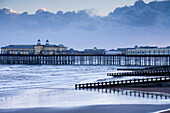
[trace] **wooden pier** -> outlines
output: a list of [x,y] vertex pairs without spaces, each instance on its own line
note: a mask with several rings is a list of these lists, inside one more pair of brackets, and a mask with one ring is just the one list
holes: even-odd
[[170,76],[166,77],[161,77],[151,78],[135,79],[125,80],[111,81],[105,82],[89,83],[79,84],[75,84],[75,88],[77,89],[78,88],[102,88],[117,87],[122,87],[126,86],[125,87],[130,85],[135,86],[137,83],[137,85],[142,84],[156,83],[165,82],[170,82]]
[[18,64],[37,65],[108,65],[127,66],[170,66],[170,55],[108,55],[82,54],[75,54],[57,55],[9,55],[1,54],[0,57],[0,64]]
[[140,71],[130,72],[116,73],[108,73],[107,76],[119,77],[126,76],[165,76],[170,75],[170,70],[150,70],[152,71],[147,70],[145,71]]

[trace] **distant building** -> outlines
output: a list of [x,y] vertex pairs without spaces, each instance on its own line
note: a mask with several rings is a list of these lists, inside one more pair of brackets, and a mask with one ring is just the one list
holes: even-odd
[[108,50],[110,51],[106,51],[105,54],[108,55],[122,55],[122,52],[121,51],[113,50]]
[[67,52],[67,53],[72,54],[78,54],[80,52],[77,50],[72,49],[74,48],[70,48]]
[[92,48],[94,49],[86,49],[85,48],[84,53],[95,54],[104,54],[106,50],[104,49],[97,49],[97,47]]
[[145,47],[140,46],[142,47],[137,48],[139,47],[133,48],[128,48],[126,54],[129,55],[170,55],[170,48],[169,47],[161,48],[156,47],[144,46]]
[[12,45],[6,46],[1,48],[1,54],[16,54],[21,55],[19,54],[24,55],[40,55],[38,54],[49,55],[56,54],[56,52],[64,51],[67,50],[67,47],[63,46],[65,45],[59,44],[58,46],[56,45],[50,45],[48,40],[46,40],[46,44],[44,45],[42,45],[40,40],[38,40],[37,43],[37,45]]
[[128,48],[118,48],[117,51],[121,51],[121,54],[124,55],[126,54]]

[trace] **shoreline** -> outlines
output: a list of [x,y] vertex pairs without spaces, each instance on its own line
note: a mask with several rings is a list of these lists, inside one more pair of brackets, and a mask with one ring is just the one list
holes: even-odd
[[[155,105],[139,104],[141,105],[135,104],[125,104],[123,105],[99,105],[83,106],[79,107],[63,108],[48,107],[30,108],[26,108],[8,109],[0,109],[0,112],[3,113],[105,113],[103,112],[112,113],[152,113],[168,113],[169,111],[165,111],[167,110],[170,108],[170,104],[162,105]],[[166,112],[160,112],[162,111],[166,110],[164,111]]]

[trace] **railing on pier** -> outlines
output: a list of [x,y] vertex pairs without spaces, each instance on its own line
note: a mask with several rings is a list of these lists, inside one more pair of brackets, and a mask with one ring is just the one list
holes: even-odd
[[148,76],[152,75],[150,76],[165,76],[170,74],[170,70],[150,70],[152,71],[145,70],[147,71],[142,71],[130,72],[116,73],[108,73],[107,76],[121,77],[122,76],[144,76],[144,75]]
[[140,84],[156,83],[163,82],[168,82],[170,81],[170,77],[158,77],[154,78],[147,78],[139,79],[123,80],[113,81],[103,82],[91,83],[79,84],[75,84],[75,88],[77,89],[78,88],[104,88],[108,87],[106,88],[113,87],[119,87],[131,85]]
[[108,65],[127,66],[170,66],[170,55],[103,55],[93,54],[89,55],[85,54],[78,54],[54,55],[9,55],[1,54],[0,57],[0,64],[18,64],[37,65]]

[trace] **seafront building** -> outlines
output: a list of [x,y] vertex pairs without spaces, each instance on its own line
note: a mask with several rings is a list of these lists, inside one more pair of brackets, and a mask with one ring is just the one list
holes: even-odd
[[114,50],[116,49],[112,49],[110,50],[105,52],[106,55],[122,55],[122,51]]
[[84,53],[97,54],[104,54],[106,50],[107,49],[99,49],[96,47],[92,48],[94,49],[86,49],[85,48]]
[[37,55],[41,54],[46,55],[50,55],[57,54],[62,51],[67,51],[65,50],[69,49],[62,44],[57,45],[53,45],[49,44],[49,42],[50,41],[46,40],[46,44],[43,45],[39,39],[37,42],[37,45],[12,45],[6,46],[1,48],[1,54],[8,54],[23,55]]
[[139,46],[141,47],[136,46],[133,48],[119,48],[116,50],[112,49],[108,51],[105,52],[105,54],[110,55],[170,55],[170,46],[166,47],[159,48],[156,46]]
[[126,55],[170,55],[170,47],[169,46],[167,47],[161,48],[155,47],[143,46],[145,47],[140,46],[142,47],[135,46],[134,48],[127,48]]
[[81,51],[75,50],[72,48],[69,49],[62,44],[56,45],[49,44],[49,42],[47,39],[45,44],[41,44],[41,42],[42,41],[38,40],[36,45],[12,45],[6,46],[1,48],[1,54],[6,54],[23,55],[49,55],[66,54],[90,54],[107,55],[170,55],[170,46],[166,47],[159,48],[156,46],[139,46],[141,47],[136,46],[133,48],[117,48],[117,50],[113,49],[106,51],[106,49],[99,49],[96,47],[95,47],[92,49],[84,49],[84,51]]

